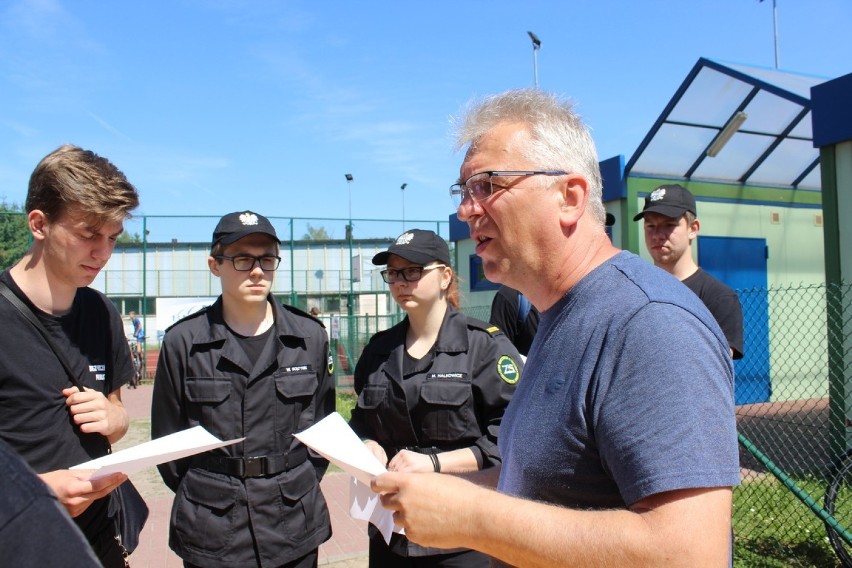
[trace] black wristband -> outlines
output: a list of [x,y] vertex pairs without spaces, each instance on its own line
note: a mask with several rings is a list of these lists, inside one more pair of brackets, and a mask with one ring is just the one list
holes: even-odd
[[434,472],[440,473],[441,471],[441,465],[436,453],[430,453],[429,455],[431,459],[433,464]]

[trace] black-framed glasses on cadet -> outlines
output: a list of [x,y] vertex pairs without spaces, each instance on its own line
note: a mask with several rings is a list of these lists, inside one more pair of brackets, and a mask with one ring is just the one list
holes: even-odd
[[235,270],[245,272],[253,270],[258,263],[262,271],[275,271],[280,264],[281,258],[275,255],[262,255],[258,256],[244,255],[229,256],[223,255],[218,255],[213,258],[220,260],[230,260]]
[[409,282],[419,281],[423,276],[423,272],[429,270],[446,266],[447,265],[438,263],[425,266],[415,266],[398,269],[384,269],[380,273],[384,282],[390,284],[402,280]]
[[470,196],[474,201],[479,202],[489,197],[494,193],[496,184],[498,190],[507,188],[493,182],[493,177],[505,177],[524,176],[545,175],[550,176],[565,175],[569,172],[555,170],[549,171],[485,171],[474,174],[463,182],[454,184],[450,188],[450,194],[456,209],[463,202],[466,196]]

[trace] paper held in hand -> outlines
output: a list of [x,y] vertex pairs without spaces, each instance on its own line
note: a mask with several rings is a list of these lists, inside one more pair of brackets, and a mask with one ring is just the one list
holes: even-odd
[[387,471],[384,467],[348,425],[339,413],[334,412],[301,433],[293,434],[297,439],[355,478],[350,486],[350,515],[354,518],[369,521],[381,531],[386,541],[390,541],[392,532],[404,533],[401,527],[395,526],[391,512],[380,505],[378,497],[370,488],[370,479]]
[[173,460],[191,456],[203,452],[241,442],[244,438],[221,441],[199,425],[191,428],[147,442],[71,467],[70,469],[91,469],[96,470],[90,479],[97,479],[113,473],[122,473],[129,474]]

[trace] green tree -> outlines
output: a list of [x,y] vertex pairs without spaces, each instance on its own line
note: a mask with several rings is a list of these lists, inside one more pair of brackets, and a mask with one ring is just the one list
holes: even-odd
[[26,221],[26,216],[23,212],[21,207],[15,204],[7,204],[4,200],[0,205],[0,270],[4,270],[18,262],[28,250],[31,240]]
[[307,233],[304,234],[302,238],[304,240],[330,240],[331,238],[326,229],[322,226],[318,227],[314,227],[309,224],[307,226]]
[[116,239],[117,244],[121,244],[125,245],[132,244],[141,244],[142,240],[141,236],[137,233],[131,234],[125,231]]

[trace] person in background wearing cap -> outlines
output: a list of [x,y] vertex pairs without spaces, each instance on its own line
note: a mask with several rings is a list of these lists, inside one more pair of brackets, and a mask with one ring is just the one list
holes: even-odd
[[328,464],[295,439],[293,433],[306,429],[335,410],[335,394],[327,334],[321,322],[298,309],[277,303],[271,293],[273,278],[280,261],[278,236],[267,218],[247,210],[224,215],[215,229],[208,263],[211,273],[220,278],[223,292],[214,304],[175,323],[165,335],[155,378],[152,405],[152,439],[199,425],[221,440],[245,437],[240,443],[158,466],[162,479],[176,493],[171,514],[169,545],[188,566],[218,567],[248,566],[305,568],[317,565],[319,545],[331,536],[329,515],[319,484]]
[[606,233],[600,169],[592,137],[568,101],[535,88],[498,93],[470,107],[459,124],[458,145],[467,147],[457,183],[451,186],[459,220],[467,223],[487,279],[519,289],[542,313],[522,378],[505,413],[499,432],[501,466],[463,477],[387,472],[372,479],[371,486],[411,540],[425,546],[473,548],[493,557],[498,566],[723,566],[731,560],[732,488],[740,479],[733,391],[733,366],[722,331],[697,297],[675,279],[631,253],[615,248]]
[[[499,329],[487,323],[467,317],[458,310],[459,295],[458,280],[452,268],[447,243],[433,231],[412,229],[399,236],[389,249],[374,256],[373,264],[388,266],[381,273],[394,299],[407,314],[403,321],[387,330],[375,334],[364,349],[355,369],[354,386],[358,399],[349,424],[372,452],[390,471],[455,473],[477,471],[500,463],[497,437],[503,413],[521,376],[522,364],[517,350]],[[370,525],[369,565],[376,568],[411,566],[487,567],[489,559],[480,553],[464,549],[449,550],[420,547],[395,532],[388,546],[376,528]]]
[[737,294],[729,287],[700,268],[693,259],[692,244],[698,235],[700,226],[694,197],[688,190],[677,184],[659,186],[646,197],[643,210],[634,217],[634,221],[644,220],[645,244],[656,266],[670,273],[682,282],[700,298],[714,317],[724,333],[733,359],[741,359],[744,353],[742,308]]

